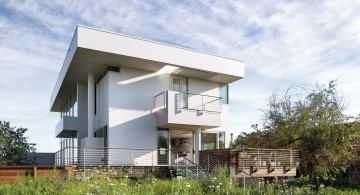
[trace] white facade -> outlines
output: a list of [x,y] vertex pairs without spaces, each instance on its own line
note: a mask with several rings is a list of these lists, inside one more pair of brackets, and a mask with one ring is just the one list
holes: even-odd
[[[229,135],[225,135],[225,140],[220,139],[228,129],[229,105],[221,96],[228,100],[228,84],[244,77],[244,66],[243,62],[211,55],[200,52],[118,34],[82,26],[78,26],[75,33],[51,98],[50,107],[51,112],[61,112],[61,118],[55,130],[56,137],[63,138],[76,138],[78,147],[99,147],[144,150],[148,152],[139,153],[131,152],[131,156],[140,161],[150,156],[154,159],[149,163],[153,165],[158,163],[163,150],[179,153],[196,162],[198,158],[198,150],[209,148],[219,148],[229,143]],[[106,157],[109,162],[113,162],[127,155],[118,151],[108,151]]]

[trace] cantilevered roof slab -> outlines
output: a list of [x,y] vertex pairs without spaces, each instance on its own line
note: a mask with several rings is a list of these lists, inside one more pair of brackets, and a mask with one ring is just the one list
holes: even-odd
[[228,84],[244,77],[244,63],[240,61],[208,54],[202,52],[138,38],[83,26],[78,26],[75,32],[54,90],[50,102],[50,111],[59,112],[69,92],[76,82],[87,82],[87,74],[92,73],[97,74],[101,73],[107,65],[130,67],[156,72],[169,65],[177,68],[171,73],[176,75],[196,78]]

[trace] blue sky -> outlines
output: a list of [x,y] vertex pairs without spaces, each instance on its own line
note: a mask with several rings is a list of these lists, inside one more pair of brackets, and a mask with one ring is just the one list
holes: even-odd
[[54,128],[59,119],[58,113],[49,113],[49,101],[74,31],[77,24],[85,25],[139,37],[168,43],[245,61],[246,65],[246,74],[244,79],[230,86],[231,116],[231,131],[236,135],[243,131],[250,131],[250,126],[261,119],[262,110],[266,108],[267,99],[274,92],[281,92],[290,85],[305,84],[325,84],[337,78],[340,92],[348,104],[347,113],[356,116],[360,111],[360,78],[360,1],[333,0],[329,1],[300,1],[254,0],[240,1],[231,0],[173,1],[160,0],[152,1],[100,1],[96,0],[78,1],[73,0],[51,1],[11,1],[3,0],[0,6],[0,120],[10,121],[13,126],[28,128],[29,141],[37,144],[38,152],[53,152],[58,150],[58,141],[54,137]]

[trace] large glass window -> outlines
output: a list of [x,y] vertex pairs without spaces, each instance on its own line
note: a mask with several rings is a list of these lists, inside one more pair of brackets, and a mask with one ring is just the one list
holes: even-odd
[[201,150],[209,150],[216,149],[216,133],[201,133]]
[[66,116],[76,117],[78,116],[78,112],[77,91],[77,87],[74,87],[74,88],[69,95],[64,104],[61,110],[62,114],[60,115],[61,117]]
[[158,132],[158,153],[157,151],[158,157],[158,164],[161,165],[167,165],[169,161],[169,131],[166,129],[159,129]]
[[221,84],[219,89],[219,93],[220,93],[219,95],[222,99],[221,98],[222,104],[227,104],[229,103],[228,92],[228,85]]

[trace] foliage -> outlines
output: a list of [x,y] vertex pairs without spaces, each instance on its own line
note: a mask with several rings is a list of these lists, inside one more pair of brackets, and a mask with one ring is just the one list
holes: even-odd
[[[86,174],[82,173],[77,173],[74,177],[68,178],[55,174],[51,177],[34,179],[30,177],[21,179],[12,184],[0,184],[0,194],[8,195],[17,194],[33,194],[37,195],[44,194],[130,194],[156,195],[169,194],[189,195],[196,194],[245,194],[257,194],[261,195],[266,194],[283,195],[312,194],[309,186],[298,186],[291,183],[281,182],[262,184],[258,186],[243,188],[238,186],[236,182],[230,180],[226,172],[226,168],[220,168],[207,177],[197,181],[184,179],[179,180],[173,179],[157,179],[152,177],[148,177],[137,180],[133,180],[115,170],[111,170],[108,172],[98,169]],[[327,188],[320,188],[319,194],[359,194],[359,190],[347,188]],[[117,176],[122,175],[121,178]]]
[[300,173],[303,175],[309,175],[310,180],[313,185],[313,190],[317,191],[321,183],[332,179],[341,171],[343,171],[355,162],[358,157],[354,151],[354,147],[357,144],[360,137],[360,127],[358,118],[351,117],[344,114],[345,106],[343,100],[336,91],[336,85],[334,81],[331,81],[328,86],[317,86],[314,88],[309,88],[302,86],[288,88],[285,94],[281,96],[276,94],[272,95],[269,101],[269,107],[264,113],[264,122],[260,128],[257,124],[252,127],[257,131],[247,134],[243,134],[238,137],[233,146],[245,145],[249,147],[280,148],[291,148],[299,150],[300,162]]
[[28,159],[27,154],[31,152],[35,152],[35,144],[27,142],[27,138],[23,134],[29,129],[23,128],[19,128],[11,127],[9,122],[0,121],[0,165],[10,166],[13,165],[24,165],[33,164],[33,159]]

